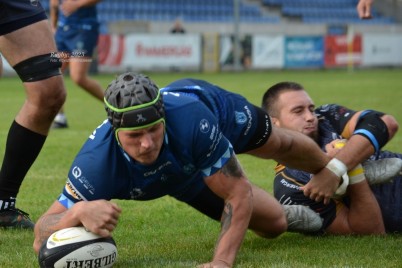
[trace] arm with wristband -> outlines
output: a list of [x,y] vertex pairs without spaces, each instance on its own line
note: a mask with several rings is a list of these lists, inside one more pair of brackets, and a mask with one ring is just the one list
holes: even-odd
[[[340,201],[335,219],[326,230],[327,233],[344,235],[355,234],[365,235],[366,234],[384,234],[385,230],[380,207],[365,178],[363,169],[361,163],[374,153],[378,153],[380,150],[397,131],[398,125],[392,116],[373,111],[349,112],[344,114],[351,114],[350,119],[346,116],[340,116],[341,111],[346,111],[346,109],[333,109],[330,114],[335,118],[329,119],[339,134],[346,138],[350,138],[346,144],[338,143],[338,152],[333,154],[334,158],[325,167],[338,176],[341,176],[348,171],[346,176],[343,176],[343,182],[338,189],[337,194],[342,195],[345,191],[350,201],[350,205],[346,206]],[[334,147],[337,147],[336,142]]]
[[348,140],[347,144],[335,157],[346,165],[348,170],[352,169],[372,155],[379,152],[384,145],[394,136],[398,129],[398,124],[393,116],[372,110],[355,111],[343,106],[333,104],[328,105],[317,108],[319,114],[325,117],[325,119],[329,121],[331,125],[339,135]]
[[[338,124],[339,132],[343,137],[348,138],[348,142],[343,144],[336,143],[342,150],[338,151],[333,159],[326,167],[336,174],[340,174],[346,167],[348,171],[346,176],[349,180],[348,184],[343,185],[344,189],[339,189],[339,193],[345,190],[350,200],[350,207],[341,206],[333,223],[328,227],[327,232],[334,234],[384,234],[385,232],[381,211],[378,203],[373,194],[365,177],[363,168],[361,163],[374,153],[378,154],[381,149],[395,134],[398,129],[398,125],[396,121],[392,116],[372,110],[366,110],[353,113],[349,119]],[[341,118],[348,118],[346,116],[342,117],[333,112],[334,117]]]
[[[396,121],[392,116],[370,110],[356,112],[345,107],[333,104],[331,105],[323,106],[324,116],[328,119],[331,124],[344,138],[348,138],[348,144],[336,154],[335,158],[330,161],[325,168],[340,177],[348,171],[354,168],[373,154],[381,149],[389,139],[393,137],[398,129],[398,125]],[[319,201],[323,200],[320,194],[320,189],[321,185],[313,177],[311,181],[302,188],[304,194],[314,200]],[[328,201],[325,197],[323,202],[327,203]],[[340,184],[342,186],[342,179]]]
[[[365,160],[373,154],[378,154],[381,149],[395,134],[398,129],[398,125],[396,121],[392,116],[377,112],[365,110],[367,111],[362,111],[355,114],[346,125],[344,130],[341,133],[343,137],[348,139],[348,143],[335,157],[341,161],[347,166],[347,170],[350,170]],[[352,133],[346,136],[345,133]]]
[[[385,234],[385,229],[381,211],[379,204],[371,190],[368,182],[366,179],[362,165],[358,164],[357,166],[343,175],[344,182],[342,184],[338,189],[334,197],[338,201],[336,216],[332,223],[327,227],[326,232],[333,234],[346,235],[357,234],[361,235],[376,234]],[[335,154],[343,149],[347,143],[347,140],[335,140],[326,146],[327,153],[331,155]],[[345,206],[343,198],[346,193],[349,200],[349,205]]]

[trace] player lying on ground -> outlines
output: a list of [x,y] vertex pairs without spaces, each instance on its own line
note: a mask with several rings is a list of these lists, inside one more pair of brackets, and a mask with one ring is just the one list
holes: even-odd
[[[375,179],[370,186],[360,168],[355,168],[349,172],[349,184],[346,195],[332,200],[327,204],[316,202],[304,196],[300,188],[310,180],[311,174],[279,164],[276,169],[276,176],[274,184],[274,195],[283,204],[300,204],[307,205],[323,217],[323,225],[321,232],[336,234],[381,234],[385,232],[402,231],[402,184],[400,172],[402,165],[402,154],[380,150],[394,136],[398,129],[398,125],[394,117],[374,110],[355,111],[336,104],[324,105],[316,108],[313,101],[300,84],[289,82],[281,82],[269,88],[263,97],[263,107],[270,115],[273,123],[279,127],[298,131],[310,137],[320,145],[323,150],[340,159],[349,166],[354,167],[364,162],[363,166],[369,167],[370,161],[378,159],[387,159],[389,165],[382,166],[381,169],[371,169],[371,174],[376,173],[386,180],[394,176],[392,183],[379,184]],[[336,148],[336,139],[349,139],[342,149]]]

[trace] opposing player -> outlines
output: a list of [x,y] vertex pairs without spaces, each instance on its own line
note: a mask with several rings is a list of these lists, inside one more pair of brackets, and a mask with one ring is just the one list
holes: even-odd
[[203,267],[231,267],[248,228],[265,237],[275,237],[287,230],[287,222],[283,208],[272,196],[250,183],[235,154],[245,153],[268,159],[273,158],[284,163],[316,173],[317,180],[329,179],[329,188],[335,189],[339,182],[338,176],[325,167],[330,159],[311,139],[299,133],[273,127],[266,113],[250,103],[243,97],[201,80],[185,79],[174,82],[161,91],[148,77],[132,73],[124,73],[111,83],[105,93],[105,101],[108,119],[95,130],[84,145],[72,164],[65,188],[59,198],[38,221],[35,227],[34,248],[37,252],[42,242],[54,231],[71,226],[83,225],[93,232],[107,237],[115,229],[121,210],[116,204],[107,200],[116,199],[149,200],[168,195],[186,203],[212,218],[221,221],[221,232],[212,261]]
[[[364,166],[370,166],[377,158],[391,166],[386,165],[370,171],[369,173],[377,173],[385,179],[393,177],[393,183],[378,184],[382,181],[366,180],[362,168],[356,168],[349,173],[350,182],[345,197],[331,200],[329,204],[314,201],[304,196],[301,189],[310,179],[311,174],[282,165],[278,166],[274,186],[274,195],[282,204],[300,204],[307,205],[321,215],[324,221],[322,231],[327,233],[347,235],[352,234],[381,234],[388,232],[402,231],[402,179],[402,175],[398,175],[402,167],[402,154],[380,150],[397,132],[398,125],[393,116],[372,110],[356,111],[335,104],[325,105],[315,108],[314,103],[310,97],[300,84],[292,82],[281,82],[269,88],[263,97],[263,107],[269,112],[273,123],[279,127],[296,130],[312,138],[328,153],[353,166],[359,165],[360,162],[364,162]],[[345,146],[340,148],[335,145],[339,143],[339,138],[349,139]]]
[[[98,82],[89,76],[89,71],[91,64],[93,55],[98,41],[99,31],[99,23],[97,17],[96,5],[101,0],[50,0],[50,18],[51,24],[55,32],[55,38],[59,54],[63,59],[62,71],[69,69],[70,76],[73,82],[99,100],[103,102],[103,96],[104,90]],[[52,126],[54,128],[67,128],[68,124],[64,106],[57,115]]]
[[26,99],[11,125],[8,133],[3,161],[0,173],[0,227],[12,227],[33,228],[33,223],[26,213],[15,207],[16,198],[25,176],[41,150],[46,138],[53,119],[65,101],[65,90],[60,70],[61,62],[53,55],[57,51],[51,30],[49,26],[45,12],[39,1],[22,0],[14,1],[0,0],[0,51],[4,57],[14,69],[22,81],[26,94]]

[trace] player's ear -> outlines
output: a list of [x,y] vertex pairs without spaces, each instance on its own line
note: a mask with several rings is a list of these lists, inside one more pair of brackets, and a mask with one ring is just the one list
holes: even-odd
[[275,117],[270,116],[271,120],[271,121],[275,126],[280,127],[280,125],[279,120]]

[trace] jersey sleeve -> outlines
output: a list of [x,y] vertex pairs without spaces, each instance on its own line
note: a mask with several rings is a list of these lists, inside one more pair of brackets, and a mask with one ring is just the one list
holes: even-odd
[[327,104],[317,107],[315,111],[320,121],[320,118],[324,118],[329,121],[331,125],[337,133],[345,138],[348,138],[353,134],[348,132],[347,124],[353,116],[357,111],[341,106],[337,104]]
[[103,173],[102,165],[96,157],[97,156],[85,153],[77,156],[70,168],[67,180],[62,193],[59,198],[60,203],[67,208],[69,208],[76,203],[80,201],[87,201],[101,199],[112,199],[108,192],[102,189],[113,189],[111,188],[105,188],[109,186],[104,184],[104,179],[107,175]]
[[194,140],[193,151],[197,164],[200,168],[204,176],[211,176],[224,166],[233,154],[233,148],[228,139],[222,133],[216,118],[207,110],[203,116],[203,117],[198,118],[199,123],[198,127],[194,129]]
[[110,149],[110,125],[104,123],[94,131],[78,153],[71,166],[68,175],[66,183],[61,194],[58,199],[61,204],[67,208],[71,208],[76,203],[80,201],[87,201],[101,199],[105,199],[109,200],[113,197],[115,186],[113,184],[113,164],[111,159],[115,158],[115,154]]
[[[223,134],[220,128],[220,123],[215,115],[200,101],[185,96],[181,96],[177,93],[168,93],[174,97],[180,98],[177,100],[173,100],[173,102],[177,101],[181,102],[180,107],[175,109],[174,112],[169,112],[166,121],[167,127],[174,144],[173,148],[176,148],[176,154],[188,158],[195,165],[196,169],[201,170],[204,176],[210,176],[217,172],[228,160],[234,153],[232,145],[229,141]],[[165,102],[165,106],[169,106],[169,101]]]

